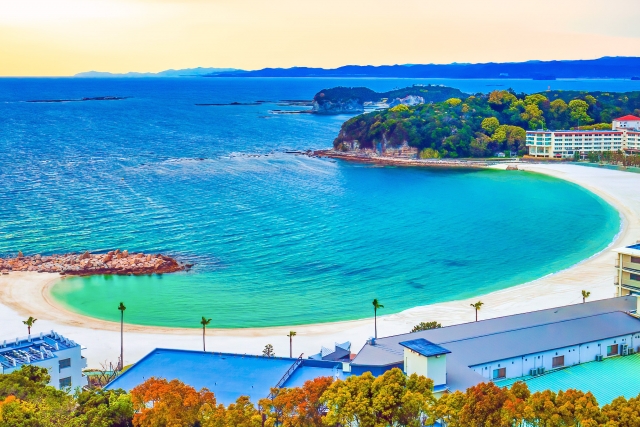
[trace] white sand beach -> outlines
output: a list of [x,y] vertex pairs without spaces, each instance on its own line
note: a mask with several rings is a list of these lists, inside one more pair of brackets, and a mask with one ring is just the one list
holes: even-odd
[[[413,308],[396,314],[380,316],[378,320],[378,336],[392,335],[408,332],[412,326],[422,321],[436,320],[445,325],[473,321],[475,314],[469,303],[481,300],[485,303],[480,312],[480,319],[489,318],[581,302],[581,289],[591,291],[591,300],[614,297],[614,256],[611,252],[612,248],[634,243],[640,239],[640,174],[566,164],[521,164],[519,169],[546,174],[573,182],[597,194],[617,209],[622,216],[622,230],[610,247],[598,254],[570,268],[531,282],[466,300],[455,301]],[[58,278],[57,274],[23,272],[0,276],[0,338],[8,340],[27,333],[22,321],[29,316],[38,318],[33,333],[53,329],[86,347],[85,353],[90,367],[97,367],[102,362],[109,361],[116,362],[120,349],[119,323],[103,321],[73,313],[56,304],[49,295],[49,290]],[[352,352],[357,352],[368,338],[373,335],[373,319],[289,327],[274,327],[255,329],[207,329],[207,347],[209,351],[259,354],[266,343],[273,344],[277,356],[289,356],[289,340],[286,336],[291,329],[298,333],[294,340],[294,355],[305,353],[305,357],[318,352],[321,346],[332,347],[335,342],[352,341]],[[187,329],[125,325],[125,363],[133,363],[155,348],[202,349],[201,329]]]

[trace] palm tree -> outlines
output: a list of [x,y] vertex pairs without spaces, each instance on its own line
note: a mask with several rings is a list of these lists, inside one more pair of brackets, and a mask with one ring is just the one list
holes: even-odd
[[582,290],[582,293],[583,303],[585,303],[587,298],[590,296],[590,292],[585,290]]
[[124,312],[126,309],[125,305],[121,301],[118,307],[118,310],[121,311],[121,351],[120,356],[119,369],[122,370],[124,366],[123,355],[123,320]]
[[374,299],[372,303],[374,308],[374,338],[378,339],[377,338],[377,310],[384,307],[385,306],[381,305],[377,299]]
[[210,323],[212,319],[207,319],[203,316],[200,323],[202,325],[203,329],[203,351],[206,351],[205,340],[205,332],[206,326]]
[[290,339],[290,358],[292,358],[292,338],[298,334],[294,331],[289,331],[291,332],[287,335]]
[[479,311],[481,307],[484,303],[480,301],[479,301],[474,304],[470,304],[470,306],[474,307],[476,316],[476,323],[478,320],[478,311]]
[[37,319],[30,316],[27,320],[23,321],[23,325],[24,323],[28,328],[28,333],[30,336],[31,332],[31,328],[37,320]]

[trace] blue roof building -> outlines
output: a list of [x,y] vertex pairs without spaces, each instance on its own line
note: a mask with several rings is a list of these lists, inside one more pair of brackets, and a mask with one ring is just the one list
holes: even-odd
[[127,392],[152,377],[170,380],[177,379],[197,390],[207,388],[215,394],[217,401],[226,405],[235,402],[239,396],[249,396],[253,402],[268,396],[271,388],[294,387],[302,386],[305,381],[320,377],[344,378],[341,362],[273,357],[168,349],[159,348],[154,350],[106,386],[106,389],[123,389]]
[[82,347],[77,343],[51,330],[51,332],[30,335],[0,342],[0,374],[7,374],[20,369],[25,365],[32,365],[46,368],[51,376],[49,384],[58,389],[68,389],[73,390],[84,387],[87,383],[87,378],[83,375],[82,371],[87,365],[86,359],[81,354]]

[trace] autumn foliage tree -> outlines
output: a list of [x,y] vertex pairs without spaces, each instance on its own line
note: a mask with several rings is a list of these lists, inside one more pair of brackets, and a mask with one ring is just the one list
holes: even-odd
[[139,427],[192,427],[199,419],[200,411],[203,405],[215,407],[216,401],[213,393],[204,388],[198,392],[193,388],[177,380],[168,381],[165,379],[151,378],[130,391],[134,408],[136,412],[133,419],[134,426]]
[[265,398],[260,401],[260,406],[263,410],[265,415],[265,426],[299,427],[314,427],[323,425],[323,419],[327,409],[321,398],[324,393],[333,382],[333,378],[329,377],[320,377],[305,382],[302,387],[295,388],[271,389],[273,398]]

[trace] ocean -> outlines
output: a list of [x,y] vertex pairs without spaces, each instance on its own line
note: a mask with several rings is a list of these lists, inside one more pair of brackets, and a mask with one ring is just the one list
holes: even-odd
[[[352,164],[289,154],[285,151],[327,148],[348,116],[317,116],[306,114],[274,114],[270,111],[302,108],[276,105],[279,100],[311,99],[320,89],[342,85],[385,90],[417,83],[445,84],[471,92],[485,92],[503,87],[529,92],[551,88],[617,91],[637,89],[638,82],[615,80],[574,81],[402,79],[218,79],[196,78],[164,79],[15,79],[0,79],[0,254],[7,256],[22,252],[43,254],[120,249],[167,254],[196,265],[190,272],[148,276],[100,276],[62,279],[51,291],[55,299],[73,311],[102,319],[119,320],[118,302],[125,302],[128,323],[197,328],[202,315],[213,319],[212,326],[225,328],[304,324],[371,317],[371,299],[378,298],[385,307],[379,314],[393,313],[415,306],[473,296],[522,283],[568,267],[606,248],[620,228],[619,213],[594,194],[565,181],[523,172],[408,169]],[[126,97],[122,100],[31,103],[24,101],[92,98],[106,96]],[[270,101],[256,105],[195,106],[204,103],[252,103],[257,100]]]

